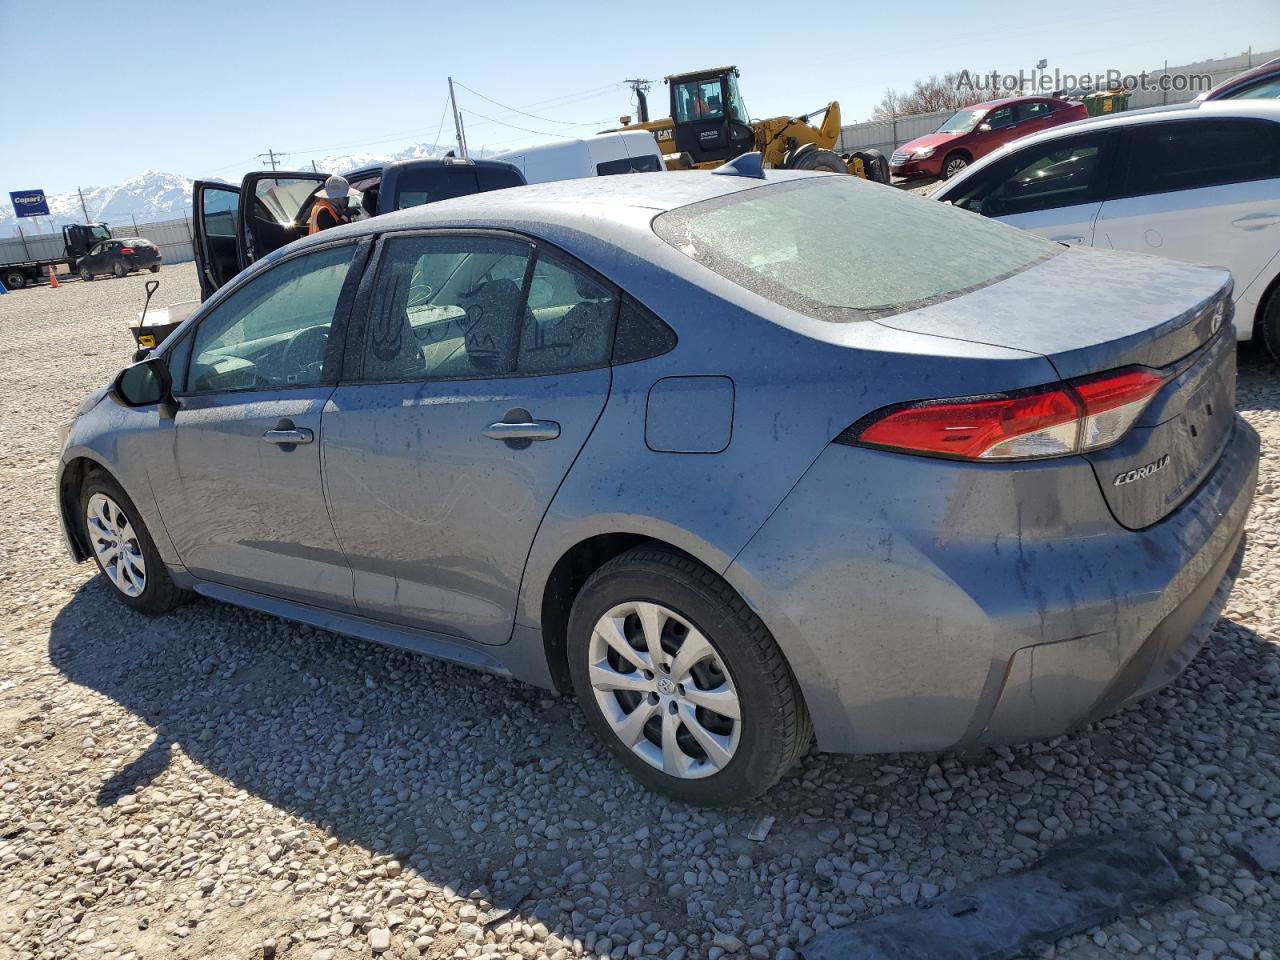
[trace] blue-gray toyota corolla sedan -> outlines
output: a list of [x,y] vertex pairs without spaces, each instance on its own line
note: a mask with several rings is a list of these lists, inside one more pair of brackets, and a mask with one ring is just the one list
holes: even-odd
[[1234,412],[1235,362],[1229,276],[1223,271],[1134,255],[1067,248],[982,218],[850,176],[769,171],[765,178],[692,172],[608,177],[499,191],[381,216],[298,241],[257,262],[212,297],[148,357],[84,403],[69,428],[56,482],[64,529],[76,560],[94,559],[123,603],[156,614],[198,594],[575,693],[595,732],[643,783],[698,804],[735,803],[769,788],[811,745],[840,752],[924,751],[1052,737],[1115,710],[1173,680],[1206,638],[1237,570],[1256,473],[1258,437]]

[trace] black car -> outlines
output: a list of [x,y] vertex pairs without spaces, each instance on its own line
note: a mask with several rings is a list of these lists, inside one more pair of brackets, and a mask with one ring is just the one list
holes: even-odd
[[[312,206],[329,172],[258,171],[245,175],[239,187],[217,181],[195,181],[193,188],[194,249],[203,301],[238,272],[265,255],[306,234]],[[447,156],[443,158],[404,160],[369,166],[342,174],[352,187],[347,209],[354,217],[363,218],[436,201],[526,184],[523,174],[513,164],[492,160],[474,160]]]
[[88,253],[78,261],[76,268],[81,279],[87,281],[98,275],[112,274],[117,277],[123,277],[136,270],[147,269],[154,273],[159,271],[162,257],[159,247],[148,240],[141,238],[122,238],[102,241],[93,246]]

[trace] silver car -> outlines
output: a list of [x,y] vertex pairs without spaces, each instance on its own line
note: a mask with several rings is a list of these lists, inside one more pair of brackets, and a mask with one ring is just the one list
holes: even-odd
[[1258,437],[1234,412],[1235,360],[1226,272],[1129,254],[1074,249],[855,177],[770,171],[762,177],[664,173],[544,184],[418,207],[325,232],[274,251],[220,290],[151,354],[83,403],[69,428],[56,480],[64,530],[75,559],[94,559],[123,604],[154,615],[195,593],[574,693],[595,732],[644,784],[698,804],[736,803],[766,790],[811,746],[841,752],[924,751],[1055,737],[1172,681],[1206,638],[1237,568],[1258,460]]

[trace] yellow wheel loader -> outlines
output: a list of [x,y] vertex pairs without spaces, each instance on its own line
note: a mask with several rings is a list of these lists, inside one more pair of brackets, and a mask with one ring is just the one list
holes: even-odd
[[[878,150],[865,150],[843,155],[834,151],[839,139],[841,114],[838,102],[832,101],[824,109],[802,116],[750,121],[738,88],[739,71],[734,65],[668,76],[664,80],[670,92],[670,117],[649,121],[644,82],[632,82],[638,101],[638,122],[630,123],[631,117],[622,117],[623,129],[648,129],[654,134],[668,169],[711,169],[748,152],[760,151],[765,167],[839,172],[887,183],[889,178],[888,162]],[[821,115],[821,121],[815,126],[811,121]]]

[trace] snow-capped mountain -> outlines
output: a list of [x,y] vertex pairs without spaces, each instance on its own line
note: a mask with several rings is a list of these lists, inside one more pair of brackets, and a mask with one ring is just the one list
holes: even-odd
[[[69,223],[83,222],[85,208],[91,221],[102,221],[124,225],[135,219],[141,223],[180,217],[190,210],[192,180],[178,175],[154,171],[148,171],[111,186],[84,189],[84,210],[76,191],[47,195],[51,216],[39,218],[39,225],[28,222],[31,228],[45,229],[51,222],[54,227]],[[13,235],[18,221],[9,204],[0,204],[0,234]]]
[[[190,213],[193,179],[179,175],[154,171],[148,171],[112,186],[84,188],[84,204],[90,221],[103,221],[120,227],[135,221],[140,224],[181,217]],[[315,162],[315,168],[322,172],[342,173],[375,163],[442,156],[454,146],[419,143],[391,153],[366,152],[327,156]],[[24,230],[29,234],[83,221],[85,217],[78,193],[70,192],[46,195],[51,216],[25,221]],[[19,221],[9,204],[0,201],[0,236],[16,236]],[[303,163],[286,156],[282,165],[287,168],[306,170],[311,168],[311,161]],[[472,156],[484,157],[487,151],[473,151]],[[227,178],[232,182],[238,182],[239,174]],[[201,177],[208,180],[222,179],[218,177]]]

